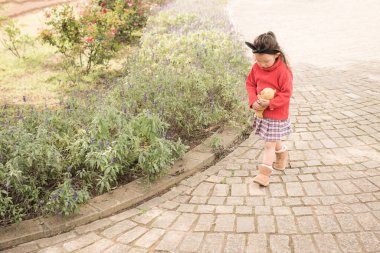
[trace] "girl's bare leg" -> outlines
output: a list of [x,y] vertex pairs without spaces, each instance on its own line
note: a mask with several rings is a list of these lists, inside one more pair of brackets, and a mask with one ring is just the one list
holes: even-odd
[[257,183],[263,186],[268,186],[270,181],[270,176],[272,173],[273,169],[272,165],[275,158],[275,152],[276,142],[265,142],[264,149],[263,159],[262,163],[258,167],[259,174],[253,178],[253,182]]
[[277,142],[272,141],[274,142],[267,141],[269,142],[265,142],[264,148],[263,161],[262,163],[269,166],[273,166],[272,165],[275,160],[275,150],[277,146]]
[[281,139],[280,141],[276,141],[276,144],[275,151],[280,151],[282,148],[282,144]]

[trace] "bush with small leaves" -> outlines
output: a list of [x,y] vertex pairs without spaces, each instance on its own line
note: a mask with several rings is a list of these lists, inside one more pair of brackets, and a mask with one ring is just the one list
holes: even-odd
[[18,58],[23,58],[24,52],[28,46],[33,46],[34,42],[32,38],[28,35],[22,34],[20,28],[16,25],[15,21],[5,17],[0,17],[0,42],[5,49],[9,50],[12,54]]
[[139,30],[145,25],[146,17],[146,7],[136,0],[128,2],[120,0],[112,1],[90,1],[89,5],[85,6],[77,13],[78,10],[68,4],[57,7],[46,13],[46,23],[48,27],[41,32],[40,36],[43,41],[56,47],[58,51],[64,56],[66,69],[79,68],[83,73],[88,74],[94,66],[105,65],[112,58],[120,47],[120,42],[128,42],[132,41],[133,32]]

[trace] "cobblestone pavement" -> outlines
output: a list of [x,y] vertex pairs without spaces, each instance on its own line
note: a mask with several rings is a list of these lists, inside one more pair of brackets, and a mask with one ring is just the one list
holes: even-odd
[[281,45],[290,58],[290,63],[294,66],[300,63],[312,64],[321,67],[328,67],[341,68],[348,64],[355,64],[359,62],[380,61],[380,33],[380,22],[378,13],[380,13],[380,4],[378,0],[363,0],[359,1],[351,0],[264,0],[230,0],[229,12],[233,23],[245,40],[251,41],[256,35],[272,30],[276,34]]
[[[380,252],[380,104],[379,100],[380,68],[380,59],[374,59],[364,48],[363,55],[356,64],[345,58],[323,67],[323,61],[328,62],[340,54],[331,55],[330,59],[326,57],[316,64],[294,60],[295,87],[291,110],[294,133],[287,142],[290,149],[290,167],[283,172],[275,172],[269,187],[263,188],[251,182],[256,173],[256,166],[261,159],[263,142],[253,135],[217,164],[185,180],[168,192],[137,207],[77,228],[71,232],[21,245],[9,252],[182,252],[257,252],[261,253],[268,252]],[[296,12],[296,6],[305,7],[321,2],[326,7],[342,1],[322,0],[318,1],[293,1],[290,10]],[[269,9],[273,16],[279,17],[286,9],[282,1],[268,1],[267,5],[279,2]],[[319,22],[311,17],[308,25],[322,34],[329,24]],[[251,1],[235,0],[231,8],[232,18],[235,8],[247,9]],[[360,19],[358,13],[354,13],[358,23],[365,26],[375,21],[364,15]],[[371,47],[373,41],[356,38],[358,50],[366,43]],[[288,39],[298,46],[301,41],[309,41],[301,35]],[[345,1],[343,10],[357,7],[356,1]],[[304,28],[303,24],[293,21],[287,29]],[[273,22],[278,26],[292,17],[288,16]],[[347,13],[343,11],[334,13],[337,20]],[[361,4],[375,4],[375,1],[362,0]],[[373,8],[367,5],[366,12],[372,13],[377,5]],[[317,49],[314,53],[316,57],[324,49]],[[302,59],[299,54],[295,54],[293,59]],[[243,28],[235,18],[237,28]],[[265,22],[256,17],[255,23]],[[346,36],[351,35],[351,30],[346,30]]]

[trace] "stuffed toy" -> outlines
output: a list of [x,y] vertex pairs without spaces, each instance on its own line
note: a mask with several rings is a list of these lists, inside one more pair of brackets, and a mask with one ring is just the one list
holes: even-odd
[[[263,99],[270,100],[273,98],[276,91],[274,89],[268,88],[264,88],[258,96],[257,94],[257,98],[259,99]],[[261,107],[260,109],[255,111],[257,119],[258,118],[263,118],[263,111],[267,108],[265,107]]]

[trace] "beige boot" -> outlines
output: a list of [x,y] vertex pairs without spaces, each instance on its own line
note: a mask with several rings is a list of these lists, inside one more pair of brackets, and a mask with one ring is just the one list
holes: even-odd
[[282,171],[286,168],[288,160],[288,156],[289,156],[287,147],[284,145],[283,145],[281,150],[275,152],[276,154],[276,160],[273,166],[274,169]]
[[263,164],[262,164],[258,166],[259,172],[259,174],[252,180],[255,182],[263,186],[268,186],[269,184],[270,176],[273,170],[271,166]]

